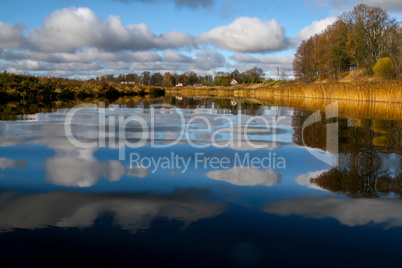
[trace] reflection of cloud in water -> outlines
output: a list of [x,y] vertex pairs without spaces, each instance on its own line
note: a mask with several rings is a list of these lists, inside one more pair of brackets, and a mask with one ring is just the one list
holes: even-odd
[[161,217],[183,221],[186,226],[201,219],[213,217],[220,214],[227,208],[223,202],[206,202],[205,200],[210,194],[207,189],[188,189],[178,189],[169,194],[159,195],[148,193],[137,193],[133,194],[125,193],[120,194],[114,193],[97,194],[93,193],[60,192],[41,194],[26,194],[11,192],[0,193],[0,230],[7,231],[16,228],[25,228],[29,229],[42,228],[47,226],[70,227],[77,227],[82,228],[92,226],[95,220],[104,212],[112,212],[114,216],[114,223],[125,229],[135,232],[140,229],[147,229],[155,218]]
[[[226,144],[230,137],[229,132],[233,133],[233,138],[236,142],[227,146],[233,149],[238,150],[246,150],[245,147],[255,148],[245,143],[243,135],[246,125],[250,141],[258,146],[267,145],[265,149],[273,149],[288,141],[277,134],[286,134],[288,130],[278,127],[274,130],[273,118],[270,114],[263,117],[272,124],[268,126],[261,120],[251,120],[254,118],[243,114],[240,120],[235,116],[231,115],[207,114],[202,111],[186,110],[181,110],[183,117],[174,109],[168,114],[162,112],[163,109],[154,109],[155,138],[157,143],[168,144],[177,139],[183,131],[188,131],[192,143],[212,146],[211,140],[214,134],[205,132],[207,121],[211,128],[211,132],[217,131],[220,133],[214,138],[220,138],[216,143]],[[139,142],[143,133],[151,138],[151,115],[147,109],[128,109],[116,108],[113,114],[106,108],[107,126],[111,117],[115,117],[115,125],[107,128],[107,133],[99,133],[98,109],[84,109],[79,111],[74,115],[71,127],[72,133],[77,140],[87,143],[98,141],[99,137],[106,137],[107,147],[109,138],[117,139],[120,131],[124,131],[128,141],[133,144]],[[0,122],[0,146],[24,145],[28,142],[47,146],[53,148],[69,147],[74,149],[65,136],[64,122],[68,109],[63,109],[58,112],[47,114],[37,114],[38,121],[28,121],[18,122],[12,121]],[[148,129],[142,129],[138,123],[134,122],[128,124],[125,129],[118,129],[118,116],[128,117],[134,114],[142,118],[147,123]],[[186,124],[196,116],[202,116],[206,120],[193,120],[190,128],[186,128]],[[188,144],[184,134],[182,139],[176,142],[180,144]],[[120,141],[113,148],[124,146],[124,142]],[[151,141],[148,139],[143,146],[151,145]],[[274,134],[278,136],[274,145]],[[290,127],[290,123],[286,121],[285,126]]]
[[134,167],[131,169],[124,167],[119,161],[111,160],[108,162],[99,162],[98,159],[93,156],[93,150],[84,149],[80,149],[73,153],[71,152],[67,153],[63,152],[59,153],[53,158],[47,160],[44,166],[47,172],[47,180],[57,185],[73,187],[71,186],[88,187],[95,185],[100,178],[107,178],[111,181],[119,181],[123,175],[134,176],[144,178],[151,172],[146,168],[142,167]]
[[325,190],[310,181],[313,178],[315,178],[328,171],[326,168],[326,170],[322,170],[311,172],[305,173],[307,174],[302,174],[295,178],[295,182],[300,185],[308,188],[320,190]]
[[27,162],[24,160],[15,160],[2,157],[0,159],[0,170],[4,170],[8,168],[13,168],[17,167],[21,169],[21,168],[25,168],[27,166]]
[[284,216],[297,215],[315,219],[333,218],[345,225],[350,226],[357,226],[366,225],[371,223],[384,224],[388,227],[402,226],[402,204],[400,200],[396,199],[347,199],[325,198],[316,198],[314,199],[310,199],[294,200],[270,203],[265,207],[264,211]]
[[263,170],[250,167],[236,167],[226,170],[221,170],[211,171],[206,174],[206,176],[212,179],[221,181],[225,181],[235,185],[248,186],[254,186],[258,185],[273,186],[281,183],[281,175],[277,173],[272,169]]

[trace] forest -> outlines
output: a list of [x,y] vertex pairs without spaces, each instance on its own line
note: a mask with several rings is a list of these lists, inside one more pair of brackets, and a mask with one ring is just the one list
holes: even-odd
[[341,78],[347,73],[354,70],[362,70],[368,74],[372,74],[389,79],[402,77],[402,32],[401,23],[388,15],[387,11],[377,7],[370,6],[363,4],[359,4],[350,11],[343,13],[334,23],[330,25],[321,33],[313,36],[306,40],[302,41],[297,50],[293,63],[293,69],[295,77],[306,82],[312,82],[319,79],[322,80],[327,79],[335,81]]

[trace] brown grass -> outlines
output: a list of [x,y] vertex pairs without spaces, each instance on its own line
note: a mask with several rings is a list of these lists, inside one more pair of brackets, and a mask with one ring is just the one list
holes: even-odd
[[402,80],[396,81],[366,82],[353,82],[349,83],[343,82],[323,83],[301,84],[296,84],[286,85],[275,88],[260,88],[256,90],[254,97],[275,96],[299,97],[319,99],[352,100],[376,102],[384,102],[389,103],[398,102],[402,102]]
[[174,89],[168,89],[166,93],[175,94],[180,94],[192,96],[227,96],[244,97],[265,98],[270,96],[298,97],[316,99],[345,100],[367,101],[374,102],[397,103],[402,103],[402,80],[395,80],[391,81],[374,81],[368,82],[364,81],[346,82],[313,83],[309,84],[290,84],[273,87],[261,85],[257,88],[255,86],[237,87],[210,87]]

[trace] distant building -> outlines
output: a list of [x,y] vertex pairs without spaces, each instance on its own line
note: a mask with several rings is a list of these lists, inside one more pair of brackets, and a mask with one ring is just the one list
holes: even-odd
[[232,79],[230,83],[232,86],[237,85],[238,85],[238,82],[234,79]]
[[176,87],[183,87],[183,83],[180,83],[180,82],[176,84]]
[[128,81],[130,82],[122,81],[124,82],[120,82],[120,84],[129,85],[135,85],[135,82],[133,81]]

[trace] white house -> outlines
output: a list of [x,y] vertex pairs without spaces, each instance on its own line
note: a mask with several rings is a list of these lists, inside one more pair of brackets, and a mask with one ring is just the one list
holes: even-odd
[[238,82],[234,79],[232,79],[230,83],[232,86],[237,85],[238,85]]

